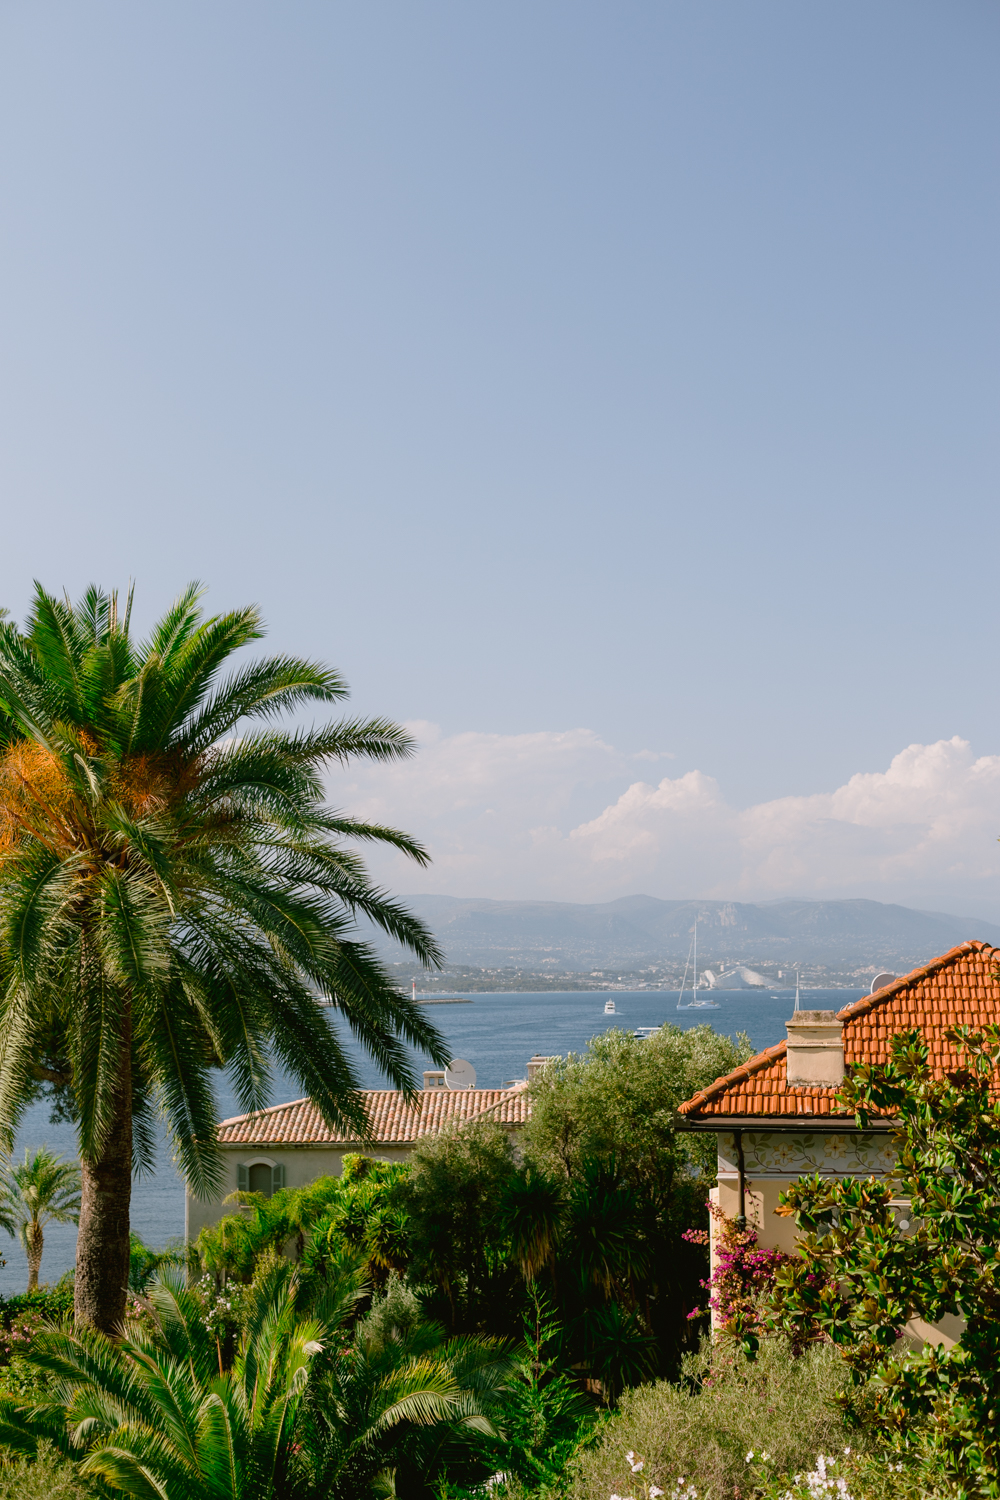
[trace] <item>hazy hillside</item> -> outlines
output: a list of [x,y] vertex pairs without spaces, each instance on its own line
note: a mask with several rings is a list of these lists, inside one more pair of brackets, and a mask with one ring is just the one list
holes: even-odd
[[437,933],[451,963],[486,966],[552,963],[570,969],[686,958],[691,930],[697,916],[700,954],[704,961],[765,959],[791,963],[866,964],[913,967],[971,937],[1000,944],[1000,925],[866,900],[788,901],[760,904],[711,901],[665,901],[638,895],[600,904],[497,901],[422,895],[403,898]]

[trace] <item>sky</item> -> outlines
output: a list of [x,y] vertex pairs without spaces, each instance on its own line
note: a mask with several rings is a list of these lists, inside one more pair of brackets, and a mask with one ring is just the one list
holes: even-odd
[[998,477],[1000,11],[991,1],[812,4],[791,0],[447,3],[46,3],[0,5],[0,601],[22,617],[34,577],[57,589],[136,582],[139,621],[150,621],[191,577],[205,580],[210,609],[259,602],[272,646],[334,662],[352,684],[354,709],[410,723],[422,748],[406,768],[358,768],[330,777],[334,801],[391,818],[427,842],[435,862],[424,874],[382,858],[375,872],[398,890],[592,901],[627,893],[742,897],[864,895],[1000,919],[1000,731],[996,707]]

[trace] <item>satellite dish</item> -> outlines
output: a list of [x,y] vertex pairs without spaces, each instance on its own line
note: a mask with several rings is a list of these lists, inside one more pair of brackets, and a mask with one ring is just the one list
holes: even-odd
[[894,973],[884,972],[876,975],[872,982],[870,992],[872,995],[894,982],[897,976]]
[[475,1088],[477,1076],[476,1071],[472,1064],[466,1060],[459,1058],[454,1058],[448,1065],[445,1071],[445,1078],[446,1086],[451,1090],[459,1090]]

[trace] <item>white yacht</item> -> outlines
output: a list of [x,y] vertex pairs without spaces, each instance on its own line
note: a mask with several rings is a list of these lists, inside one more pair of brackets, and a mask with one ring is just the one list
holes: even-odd
[[613,998],[609,998],[606,1002],[604,1008],[604,1015],[611,1015],[616,1014],[616,1005]]

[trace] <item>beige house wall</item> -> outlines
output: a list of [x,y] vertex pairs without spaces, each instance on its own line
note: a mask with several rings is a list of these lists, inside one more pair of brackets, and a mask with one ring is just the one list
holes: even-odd
[[412,1149],[411,1144],[389,1145],[375,1149],[344,1144],[330,1147],[300,1147],[289,1145],[260,1147],[250,1146],[224,1147],[222,1151],[224,1166],[224,1183],[220,1197],[207,1202],[200,1201],[187,1191],[185,1197],[185,1241],[194,1241],[202,1229],[217,1222],[224,1214],[235,1211],[235,1205],[223,1203],[223,1199],[237,1191],[237,1166],[263,1164],[271,1166],[283,1165],[285,1169],[285,1183],[287,1187],[302,1187],[322,1176],[339,1176],[342,1172],[344,1156],[350,1154],[367,1155],[378,1161],[399,1162],[407,1160]]
[[[789,1254],[795,1251],[796,1230],[793,1218],[777,1214],[780,1194],[801,1176],[816,1173],[834,1178],[888,1176],[897,1159],[890,1134],[853,1132],[826,1133],[805,1131],[798,1133],[743,1130],[741,1134],[744,1160],[744,1203],[746,1218],[757,1230],[759,1246]],[[732,1220],[740,1213],[738,1156],[734,1132],[718,1133],[718,1185],[711,1193],[712,1200]],[[933,1325],[916,1318],[907,1325],[904,1336],[914,1348],[929,1342],[951,1347],[961,1336],[965,1321],[950,1315]],[[713,1217],[710,1228],[710,1271],[716,1270],[719,1228]]]

